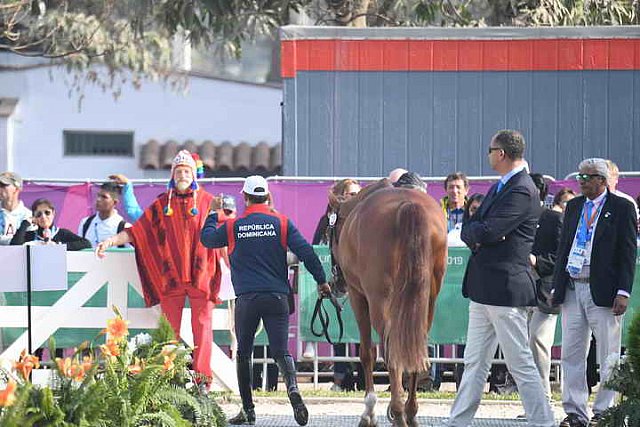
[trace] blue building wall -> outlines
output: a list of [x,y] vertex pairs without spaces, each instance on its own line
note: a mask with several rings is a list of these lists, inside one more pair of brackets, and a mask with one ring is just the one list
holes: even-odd
[[494,175],[485,158],[490,137],[499,129],[510,128],[521,130],[527,142],[527,157],[533,170],[560,178],[575,170],[579,161],[586,157],[598,156],[612,159],[624,170],[640,170],[640,70],[582,70],[578,71],[452,71],[436,72],[404,71],[297,71],[296,77],[284,79],[284,175],[313,176],[383,176],[396,167],[404,167],[425,176],[443,176],[457,169],[471,175]]

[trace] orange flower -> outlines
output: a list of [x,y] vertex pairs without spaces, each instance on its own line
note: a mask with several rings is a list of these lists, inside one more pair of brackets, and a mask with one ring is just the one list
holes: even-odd
[[121,341],[124,337],[128,335],[128,323],[130,322],[124,320],[120,317],[115,317],[117,318],[107,320],[107,326],[106,330],[109,335],[110,339],[111,339],[117,342]]
[[14,380],[10,379],[7,384],[6,388],[4,390],[0,390],[0,407],[7,407],[13,405],[16,399],[15,392],[17,387],[17,383]]
[[93,360],[91,356],[84,356],[83,358],[82,367],[85,372],[86,372],[90,371],[93,366]]
[[143,368],[143,366],[138,358],[134,358],[134,364],[130,365],[128,368],[129,373],[133,375],[136,375],[142,372]]
[[39,358],[35,356],[27,354],[26,349],[21,352],[20,358],[18,362],[14,362],[14,369],[19,372],[20,372],[24,379],[28,380],[29,376],[33,368],[39,368]]
[[120,349],[117,342],[113,340],[109,339],[110,340],[107,340],[106,344],[101,345],[100,347],[102,351],[105,356],[114,357],[119,356],[120,354]]
[[85,375],[85,371],[82,365],[81,365],[77,363],[73,363],[69,371],[69,377],[78,382],[80,382],[84,379]]
[[164,356],[164,360],[163,367],[164,371],[169,371],[173,369],[174,367],[173,358],[167,357],[169,356]]
[[73,360],[67,357],[66,359],[56,358],[56,362],[62,376],[73,379],[78,382],[82,381],[85,376],[87,371],[91,370],[91,363],[87,363],[88,356],[84,358],[84,362],[82,364],[77,360]]

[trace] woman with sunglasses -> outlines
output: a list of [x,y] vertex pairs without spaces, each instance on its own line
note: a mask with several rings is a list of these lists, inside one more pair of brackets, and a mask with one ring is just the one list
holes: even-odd
[[42,198],[35,201],[32,206],[33,217],[29,220],[24,220],[11,241],[11,245],[20,245],[31,242],[43,244],[66,244],[69,251],[75,251],[83,249],[89,249],[92,247],[90,241],[77,235],[68,229],[60,228],[54,225],[55,213],[55,208],[52,202],[47,199]]

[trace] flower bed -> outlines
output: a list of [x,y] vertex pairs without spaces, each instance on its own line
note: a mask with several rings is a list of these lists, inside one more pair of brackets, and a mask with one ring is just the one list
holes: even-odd
[[[227,425],[224,414],[206,392],[206,379],[194,376],[188,368],[191,351],[176,341],[172,330],[166,319],[161,318],[158,329],[151,334],[140,334],[128,340],[128,323],[115,308],[116,317],[107,321],[107,328],[100,333],[107,335],[106,343],[94,349],[93,343],[83,343],[72,357],[58,358],[51,364],[52,375],[48,385],[40,387],[30,382],[31,371],[40,365],[38,358],[24,351],[12,369],[1,371],[4,388],[0,393],[0,423],[3,427],[48,426],[102,426],[106,427],[147,426],[206,426],[215,427]],[[55,342],[50,340],[50,353],[55,354]]]

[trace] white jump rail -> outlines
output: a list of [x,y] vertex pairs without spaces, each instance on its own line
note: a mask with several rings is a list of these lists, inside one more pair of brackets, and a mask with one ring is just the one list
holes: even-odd
[[[86,274],[57,301],[51,306],[32,306],[32,346],[36,348],[46,343],[51,335],[61,328],[87,329],[104,328],[107,320],[114,317],[111,306],[117,306],[125,319],[129,321],[129,329],[156,329],[160,313],[159,306],[148,308],[128,308],[128,288],[129,284],[142,296],[142,290],[133,252],[111,252],[102,260],[97,259],[93,252],[67,252],[67,264],[69,272],[82,272]],[[237,394],[238,388],[234,362],[213,342],[211,360],[211,366],[215,383]],[[5,306],[0,309],[0,328],[27,328],[26,306]],[[0,359],[17,360],[21,351],[28,347],[28,333],[25,331],[0,354]],[[193,337],[191,329],[191,308],[184,308],[180,336],[187,345],[193,347]],[[212,317],[212,330],[228,330],[228,309],[215,309]],[[107,287],[107,307],[83,307],[106,283]],[[2,256],[3,247],[0,247],[0,259],[8,259]]]

